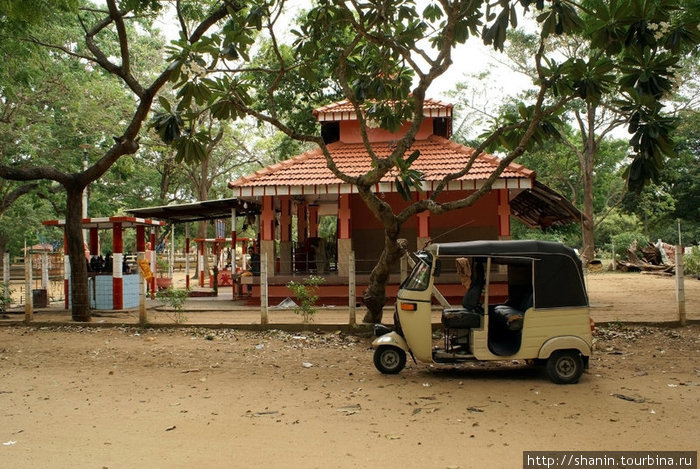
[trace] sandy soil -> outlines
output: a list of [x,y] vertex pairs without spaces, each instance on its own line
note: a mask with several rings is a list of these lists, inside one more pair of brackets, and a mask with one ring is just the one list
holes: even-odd
[[[521,468],[523,450],[698,450],[700,415],[700,324],[680,328],[616,325],[596,329],[596,351],[589,370],[575,386],[552,385],[541,370],[517,363],[446,367],[409,364],[399,376],[383,376],[373,368],[370,339],[339,334],[264,332],[200,328],[145,330],[130,326],[106,329],[71,326],[28,328],[17,325],[0,326],[0,466],[15,468],[117,468],[266,467],[314,468],[395,467],[422,468]],[[675,305],[654,304],[661,294],[654,291],[655,277],[637,278],[637,289],[607,280],[608,288],[591,291],[591,299],[615,321],[633,320],[645,312],[668,307],[673,315]],[[698,302],[693,301],[688,307],[696,316]]]

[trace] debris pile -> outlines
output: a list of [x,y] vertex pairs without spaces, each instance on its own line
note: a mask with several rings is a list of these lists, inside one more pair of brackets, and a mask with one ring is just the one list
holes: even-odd
[[[616,260],[615,270],[631,272],[655,272],[672,274],[675,270],[675,246],[665,243],[659,240],[655,243],[648,243],[646,247],[639,248],[636,240],[626,249],[627,260]],[[641,253],[641,258],[638,253]]]

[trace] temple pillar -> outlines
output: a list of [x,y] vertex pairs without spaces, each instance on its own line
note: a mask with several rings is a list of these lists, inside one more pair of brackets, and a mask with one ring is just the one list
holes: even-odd
[[261,226],[260,233],[260,248],[259,253],[261,257],[261,264],[265,253],[267,256],[267,269],[268,275],[274,275],[275,271],[274,267],[275,263],[275,247],[274,243],[275,225],[275,215],[274,200],[272,196],[263,196],[262,205],[262,211],[260,219]]
[[349,277],[349,255],[352,250],[351,227],[350,194],[343,194],[339,196],[338,205],[337,252],[337,259],[338,275],[342,277]]
[[307,205],[305,201],[298,201],[297,204],[297,241],[299,246],[304,246],[306,242],[307,236]]
[[99,246],[98,227],[93,227],[89,229],[89,245],[90,255],[93,257],[99,255]]
[[280,215],[279,219],[280,239],[280,274],[291,274],[293,270],[292,265],[292,228],[291,205],[291,197],[287,196],[282,196],[280,199]]
[[[422,212],[417,215],[417,231],[416,250],[422,250],[430,241],[430,212],[427,210]],[[421,193],[419,198],[423,199],[427,198],[427,194]]]
[[510,213],[511,213],[509,201],[509,193],[508,189],[499,189],[497,192],[498,206],[497,210],[498,216],[498,233],[499,239],[511,239],[510,224]]
[[319,205],[308,205],[308,229],[310,238],[315,238],[319,236],[318,228],[319,226]]

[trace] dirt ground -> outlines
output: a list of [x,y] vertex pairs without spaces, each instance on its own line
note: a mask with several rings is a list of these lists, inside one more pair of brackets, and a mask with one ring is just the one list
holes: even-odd
[[[541,370],[519,362],[444,367],[410,363],[398,376],[382,376],[372,365],[371,339],[336,333],[253,332],[226,328],[141,329],[131,326],[104,328],[58,325],[35,327],[7,324],[0,331],[0,466],[12,468],[151,468],[234,467],[344,468],[367,467],[448,468],[519,468],[524,450],[698,450],[700,415],[700,326],[697,322],[683,328],[625,324],[664,311],[664,317],[674,317],[675,303],[668,304],[666,279],[654,276],[604,277],[595,287],[588,282],[594,310],[614,323],[597,328],[595,350],[589,370],[577,385],[553,385]],[[698,319],[697,280],[686,281],[691,298],[687,306],[689,317]]]

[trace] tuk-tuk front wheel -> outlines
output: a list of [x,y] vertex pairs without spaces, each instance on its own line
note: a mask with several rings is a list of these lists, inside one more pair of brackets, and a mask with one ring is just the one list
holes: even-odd
[[554,383],[561,384],[570,384],[577,383],[583,372],[584,366],[583,359],[579,350],[559,350],[552,353],[546,364],[546,370],[549,377]]
[[384,345],[379,347],[374,354],[374,363],[376,368],[383,374],[397,374],[405,367],[406,361],[406,352],[400,348],[392,346],[388,346]]

